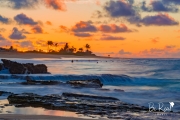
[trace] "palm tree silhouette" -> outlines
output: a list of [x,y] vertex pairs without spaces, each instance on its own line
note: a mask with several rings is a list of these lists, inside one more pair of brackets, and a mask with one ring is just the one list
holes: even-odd
[[82,52],[83,52],[83,48],[79,48],[79,51]]
[[86,51],[89,51],[90,47],[91,48],[89,44],[87,44],[85,45]]
[[49,53],[50,51],[50,46],[54,45],[53,44],[53,42],[51,41],[47,41],[48,49]]
[[76,50],[76,49],[73,45],[70,49],[69,47],[69,51],[70,53],[74,53]]
[[14,49],[13,46],[12,47],[11,45],[9,49],[10,51]]
[[58,43],[56,43],[54,44],[55,48],[55,52],[57,47],[58,47]]
[[66,51],[66,53],[69,48],[69,46],[67,42],[64,47],[64,51]]

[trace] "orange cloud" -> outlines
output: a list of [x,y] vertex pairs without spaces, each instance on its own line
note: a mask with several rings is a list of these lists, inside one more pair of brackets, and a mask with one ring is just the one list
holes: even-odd
[[64,0],[45,0],[45,3],[48,8],[52,8],[52,9],[65,11],[66,9],[66,7],[64,3]]
[[150,50],[146,50],[139,52],[138,56],[142,57],[153,58],[165,58],[163,57],[169,58],[173,57],[174,58],[175,57],[176,58],[180,57],[180,49],[176,49],[176,46],[172,45],[167,45],[169,46],[165,46],[164,48],[161,49],[159,48],[151,48]]
[[[65,0],[46,0],[44,1],[46,6],[46,7],[51,8],[55,10],[67,11],[66,10]],[[73,1],[73,2],[77,0],[70,0],[68,1]]]
[[96,0],[96,5],[99,5],[100,7],[101,3],[99,0],[98,0]]
[[159,37],[157,37],[152,39],[151,38],[151,42],[155,44],[159,42],[158,38],[159,40]]
[[60,32],[69,32],[69,30],[66,26],[60,25],[59,28],[60,28]]
[[52,24],[50,21],[46,21],[47,26],[48,25],[52,25]]
[[76,23],[74,27],[73,25],[72,31],[75,32],[96,32],[97,30],[96,26],[93,25],[92,22],[88,21],[89,22],[81,21],[77,23]]

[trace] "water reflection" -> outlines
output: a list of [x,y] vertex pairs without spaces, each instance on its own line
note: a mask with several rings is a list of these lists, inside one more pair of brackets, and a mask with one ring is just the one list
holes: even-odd
[[0,114],[16,114],[31,115],[48,115],[55,116],[70,117],[81,117],[74,112],[72,112],[57,110],[47,110],[43,108],[39,108],[27,107],[23,107],[19,108],[14,106],[5,106],[10,103],[8,101],[7,99],[3,99],[5,100],[0,100]]

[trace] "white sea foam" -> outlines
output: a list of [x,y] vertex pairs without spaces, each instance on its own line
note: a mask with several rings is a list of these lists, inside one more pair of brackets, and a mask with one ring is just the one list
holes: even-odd
[[[65,82],[69,80],[77,80],[96,79],[100,79],[103,84],[104,84],[103,88],[111,90],[106,91],[89,88],[78,89],[67,86],[58,85],[54,86],[43,86],[39,85],[35,86],[29,86],[19,85],[18,82],[24,81],[26,75],[10,75],[7,70],[1,71],[0,74],[0,91],[6,91],[15,93],[30,92],[44,95],[47,94],[60,94],[64,92],[70,92],[87,93],[108,96],[116,97],[125,102],[147,106],[149,102],[164,102],[166,105],[173,101],[175,104],[173,110],[176,111],[180,111],[180,107],[178,107],[180,104],[180,73],[179,75],[180,67],[180,59],[97,59],[95,58],[91,59],[87,59],[76,58],[72,64],[71,62],[72,58],[65,58],[61,59],[10,59],[23,63],[46,64],[48,67],[48,71],[52,74],[34,75],[29,75],[32,79],[37,80],[59,80]],[[114,89],[121,89],[126,92],[114,91]]]

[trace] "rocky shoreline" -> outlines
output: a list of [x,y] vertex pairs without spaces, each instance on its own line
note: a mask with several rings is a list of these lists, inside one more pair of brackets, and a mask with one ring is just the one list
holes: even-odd
[[[18,108],[32,107],[36,107],[44,108],[48,110],[57,110],[75,112],[76,114],[80,114],[85,116],[92,117],[97,116],[110,119],[128,119],[137,120],[135,119],[141,120],[145,120],[143,119],[149,120],[154,119],[167,120],[172,116],[168,116],[165,118],[160,114],[165,114],[164,112],[149,112],[149,108],[142,106],[141,106],[134,104],[130,104],[123,102],[116,98],[112,97],[100,96],[88,94],[72,93],[62,93],[61,95],[57,94],[45,95],[40,95],[32,93],[28,93],[16,94],[8,92],[0,91],[0,96],[8,96],[7,99],[10,102],[4,106],[14,106]],[[176,119],[180,116],[180,113],[176,113],[170,112],[172,113],[166,113],[166,114],[171,115],[175,115]]]
[[123,102],[116,98],[110,97],[101,96],[85,94],[69,93],[62,93],[62,95],[58,95],[54,94],[50,95],[43,95],[45,96],[35,94],[33,93],[27,93],[17,94],[6,92],[0,91],[1,95],[8,95],[9,106],[10,105],[12,105],[16,107],[40,107],[51,110],[60,110],[76,112],[77,114],[90,115],[97,115],[102,117],[106,117],[110,118],[116,114],[129,111],[130,112],[147,112],[148,108],[132,104],[128,104]]
[[[10,92],[0,91],[0,96],[5,96],[9,103],[3,106],[1,105],[2,108],[6,106],[14,106],[19,108],[32,107],[38,107],[50,110],[69,111],[86,116],[96,116],[103,117],[111,119],[134,119],[132,120],[139,119],[148,119],[146,120],[155,119],[161,119],[165,120],[167,119],[161,116],[157,116],[156,114],[164,114],[164,112],[150,112],[148,107],[141,106],[124,102],[114,97],[102,96],[91,94],[78,93],[73,91],[70,92],[63,91],[62,94],[51,94],[53,93],[42,95],[36,94],[32,92],[28,93],[23,93],[17,94]],[[3,64],[0,64],[0,70],[8,70],[12,74],[11,77],[19,79],[19,76],[13,74],[25,74],[20,77],[22,81],[15,82],[15,85],[19,85],[20,87],[39,86],[47,88],[46,86],[55,86],[59,88],[63,86],[67,86],[67,90],[72,87],[73,89],[76,88],[81,89],[85,88],[97,90],[106,92],[111,90],[109,89],[103,88],[103,84],[100,79],[93,79],[69,80],[64,82],[59,80],[38,80],[32,79],[29,74],[48,74],[47,66],[43,64],[39,64],[35,65],[32,63],[24,63],[24,64],[4,59],[2,59]],[[120,92],[126,92],[123,90],[114,88],[113,91]],[[2,75],[2,79],[6,79],[6,77]],[[174,113],[178,116],[180,116],[180,113]]]
[[9,60],[5,59],[1,59],[2,63],[0,63],[0,71],[3,70],[7,69],[8,71],[9,69],[9,73],[12,74],[48,74],[47,66],[44,64],[39,64],[35,65],[32,63],[26,63],[24,64]]

